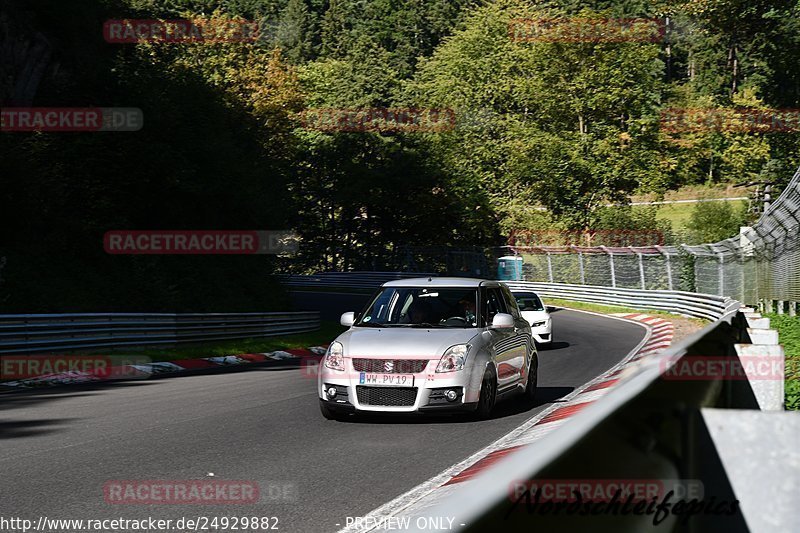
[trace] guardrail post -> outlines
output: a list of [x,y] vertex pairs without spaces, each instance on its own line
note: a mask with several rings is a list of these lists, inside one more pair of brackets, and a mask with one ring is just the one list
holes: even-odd
[[584,268],[583,253],[579,251],[578,254],[579,261],[580,277],[580,281],[583,286],[585,283],[585,275]]
[[671,259],[669,253],[662,250],[662,254],[664,255],[665,259],[665,265],[667,277],[668,286],[668,290],[672,291],[673,289],[672,271],[671,264]]
[[672,290],[672,264],[669,257],[669,251],[665,250],[663,246],[657,246],[655,247],[664,257],[664,267],[667,272],[667,290]]
[[613,253],[608,250],[606,246],[602,246],[601,249],[608,254],[609,258],[609,264],[611,279],[611,284],[612,288],[616,288],[615,264],[614,263]]
[[546,254],[548,269],[549,282],[554,284],[554,279],[552,266],[551,255],[549,251],[545,251]]
[[718,294],[720,296],[724,296],[724,254],[719,252],[718,257],[719,261],[718,266],[718,281],[719,285]]
[[644,268],[643,261],[643,253],[636,252],[638,259],[640,277],[641,287],[642,290],[646,290],[646,285]]
[[[761,410],[783,410],[784,394],[785,362],[785,355],[782,347],[779,343],[778,332],[770,328],[770,319],[763,317],[758,313],[748,310],[742,310],[745,321],[746,337],[733,345],[742,369],[748,377],[749,386]],[[741,341],[750,341],[742,345]]]

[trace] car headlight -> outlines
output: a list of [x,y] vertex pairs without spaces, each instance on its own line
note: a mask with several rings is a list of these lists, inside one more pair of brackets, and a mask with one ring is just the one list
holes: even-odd
[[343,347],[340,342],[334,341],[329,347],[326,353],[324,363],[326,367],[335,370],[344,371],[345,369],[343,353]]
[[467,344],[459,344],[448,348],[440,360],[436,369],[437,374],[438,373],[458,371],[463,369],[467,354],[470,346]]
[[538,327],[542,326],[546,324],[546,321],[536,321],[538,322],[534,322],[529,326],[534,327]]

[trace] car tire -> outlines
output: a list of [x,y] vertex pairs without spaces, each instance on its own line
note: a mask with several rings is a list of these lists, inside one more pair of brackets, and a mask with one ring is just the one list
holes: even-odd
[[525,391],[525,399],[531,402],[535,401],[538,385],[538,357],[532,357],[528,372],[528,378]]
[[320,410],[323,417],[328,420],[341,420],[343,415],[335,410],[331,409],[322,401],[320,401]]
[[474,417],[479,420],[485,420],[490,418],[492,412],[496,401],[497,391],[497,381],[494,372],[488,367],[484,374],[479,395],[479,400],[478,405],[474,413]]

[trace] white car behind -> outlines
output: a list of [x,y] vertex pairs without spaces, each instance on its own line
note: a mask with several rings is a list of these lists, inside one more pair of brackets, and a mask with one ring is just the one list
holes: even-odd
[[552,342],[553,334],[552,320],[545,304],[537,294],[531,291],[521,290],[514,290],[512,292],[520,310],[522,316],[530,325],[533,338],[539,344],[548,344]]

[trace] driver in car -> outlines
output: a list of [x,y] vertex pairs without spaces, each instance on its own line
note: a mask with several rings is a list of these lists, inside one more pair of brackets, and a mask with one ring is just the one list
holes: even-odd
[[464,298],[458,302],[462,314],[466,320],[468,324],[472,325],[476,324],[476,309],[475,302],[470,299]]

